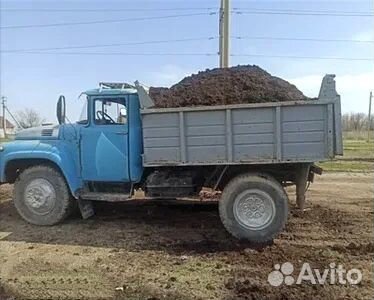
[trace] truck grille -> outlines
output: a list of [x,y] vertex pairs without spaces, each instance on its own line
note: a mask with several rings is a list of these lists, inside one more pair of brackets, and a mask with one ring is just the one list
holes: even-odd
[[44,137],[49,137],[53,135],[53,129],[44,129],[41,131],[41,135]]

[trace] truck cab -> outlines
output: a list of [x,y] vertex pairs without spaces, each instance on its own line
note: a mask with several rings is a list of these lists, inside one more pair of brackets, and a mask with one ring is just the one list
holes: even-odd
[[79,149],[79,163],[81,170],[80,174],[83,181],[88,182],[114,182],[123,183],[136,182],[140,180],[142,172],[141,160],[142,142],[141,122],[139,108],[139,100],[136,91],[113,89],[95,89],[85,93],[87,100],[87,120],[80,121],[78,141]]
[[[65,115],[65,100],[63,96],[59,98],[57,110],[59,125],[49,125],[22,130],[16,136],[14,141],[3,143],[0,148],[0,183],[15,183],[16,195],[15,199],[17,204],[17,192],[20,199],[24,199],[17,207],[23,217],[32,223],[39,224],[40,214],[45,214],[57,204],[64,194],[69,195],[69,204],[72,198],[81,199],[85,197],[103,197],[105,189],[117,190],[123,198],[128,197],[132,184],[140,181],[143,173],[142,162],[142,137],[139,96],[136,89],[111,89],[99,88],[86,91],[79,98],[85,102],[79,120],[74,123],[67,122]],[[67,186],[62,192],[57,190],[48,182],[49,178],[57,178]],[[53,224],[59,222],[62,216],[41,223]]]

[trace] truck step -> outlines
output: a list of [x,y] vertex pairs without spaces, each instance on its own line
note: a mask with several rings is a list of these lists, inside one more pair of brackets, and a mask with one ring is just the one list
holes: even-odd
[[129,194],[117,193],[109,193],[89,192],[85,192],[80,195],[80,198],[86,200],[98,201],[115,202],[121,202],[128,201],[130,200],[130,196]]

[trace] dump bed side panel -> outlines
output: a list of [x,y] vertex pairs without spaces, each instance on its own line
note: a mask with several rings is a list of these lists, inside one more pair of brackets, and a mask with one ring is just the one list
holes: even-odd
[[160,165],[186,165],[258,163],[316,161],[325,159],[334,156],[334,110],[333,103],[314,101],[309,104],[269,105],[215,107],[199,109],[195,108],[178,110],[174,109],[154,110],[142,114],[144,146],[143,164],[147,166]]
[[325,157],[328,153],[328,134],[327,113],[328,105],[315,105],[306,107],[298,106],[294,106],[286,107],[281,110],[281,143],[282,153],[281,158],[284,160],[290,160],[309,159],[314,160]]
[[179,118],[179,113],[167,113],[141,115],[142,116],[143,138],[144,155],[143,153],[143,163],[146,164],[171,163],[181,163],[181,152]]

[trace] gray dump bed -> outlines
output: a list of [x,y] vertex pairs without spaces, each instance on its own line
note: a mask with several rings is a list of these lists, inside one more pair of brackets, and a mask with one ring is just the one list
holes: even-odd
[[281,163],[304,162],[313,162],[329,159],[342,153],[340,98],[335,89],[334,75],[326,75],[323,80],[318,100],[220,106],[159,109],[142,109],[142,117],[144,152],[143,161],[144,166],[182,165],[233,164]]

